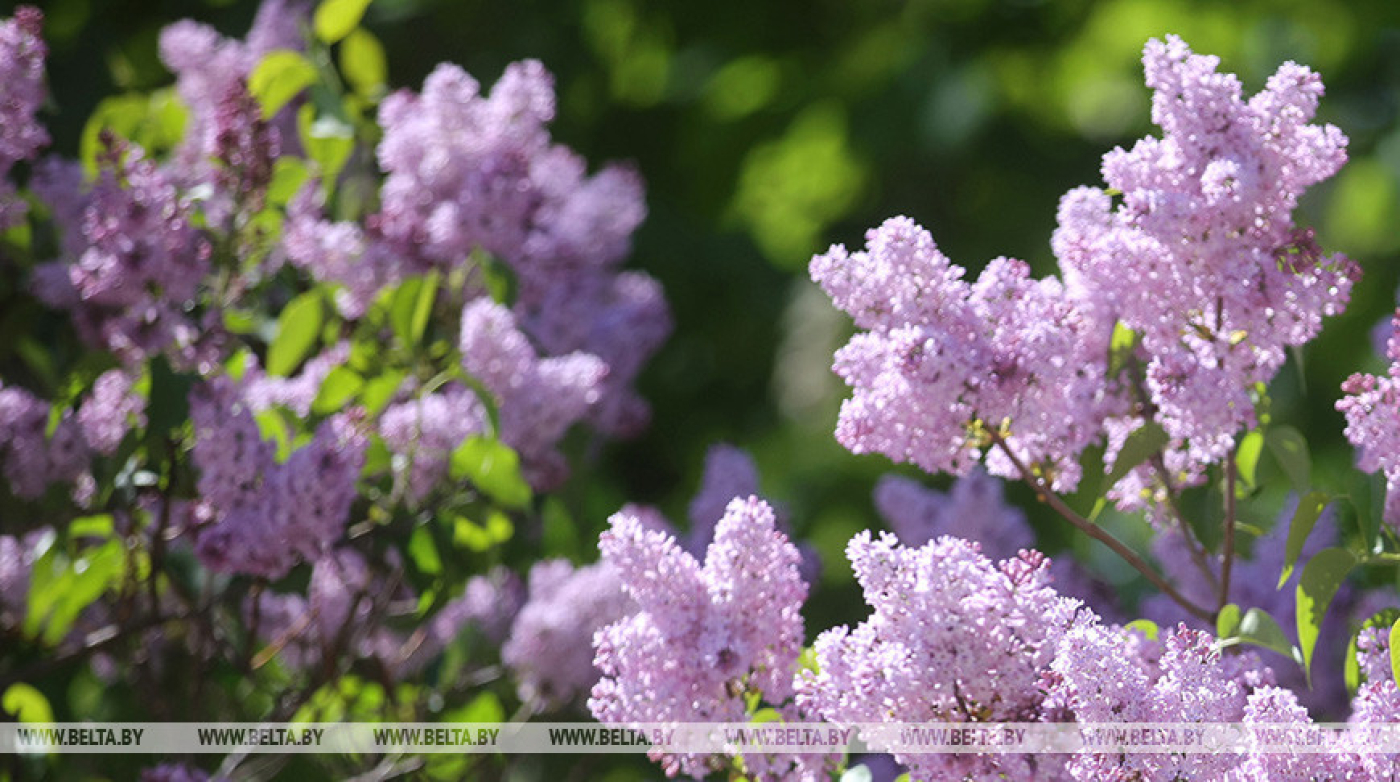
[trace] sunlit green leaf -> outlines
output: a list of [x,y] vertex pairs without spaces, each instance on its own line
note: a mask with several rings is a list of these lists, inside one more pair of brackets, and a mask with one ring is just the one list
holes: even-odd
[[1302,651],[1305,672],[1310,676],[1310,666],[1320,627],[1331,601],[1339,587],[1356,563],[1356,559],[1349,551],[1339,548],[1328,548],[1321,551],[1310,560],[1304,568],[1296,588],[1296,616],[1299,644]]
[[248,90],[261,106],[264,118],[272,118],[292,99],[316,81],[317,73],[315,66],[301,53],[289,50],[274,50],[263,57],[248,76]]
[[352,31],[341,43],[339,53],[340,67],[346,78],[357,94],[368,100],[374,100],[384,91],[387,80],[387,62],[383,46],[372,33],[361,27]]
[[312,407],[313,411],[319,414],[328,414],[338,411],[351,401],[364,385],[364,379],[352,370],[343,366],[337,366],[330,371],[322,383]]
[[267,358],[267,373],[274,376],[287,376],[298,366],[317,341],[323,317],[323,297],[319,291],[312,290],[297,297],[287,304],[278,319],[278,333],[268,349]]
[[468,439],[453,452],[451,459],[451,476],[455,479],[467,479],[485,494],[506,507],[522,508],[530,503],[533,493],[521,474],[518,454],[508,446],[495,439],[475,436]]
[[39,690],[28,684],[21,682],[16,682],[8,687],[0,698],[0,709],[22,723],[35,724],[54,723],[54,716],[48,700]]
[[324,0],[318,5],[313,18],[313,28],[318,39],[327,44],[334,44],[342,39],[358,26],[371,0]]
[[1235,458],[1239,476],[1247,487],[1252,488],[1256,486],[1257,471],[1258,463],[1264,447],[1264,434],[1258,430],[1251,430],[1241,440]]

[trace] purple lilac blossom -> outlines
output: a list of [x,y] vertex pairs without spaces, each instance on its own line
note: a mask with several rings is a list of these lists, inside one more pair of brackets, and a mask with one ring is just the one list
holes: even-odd
[[50,416],[50,405],[21,388],[0,386],[0,459],[3,463],[5,477],[15,495],[24,499],[35,499],[42,495],[50,484],[77,480],[89,465],[91,453],[78,417],[67,411],[62,414],[51,434],[47,433]]
[[[703,564],[683,550],[671,535],[646,529],[637,519],[617,513],[599,542],[604,561],[619,572],[625,591],[640,605],[640,612],[598,631],[596,665],[603,671],[588,703],[593,716],[607,725],[678,721],[747,721],[749,691],[782,708],[793,694],[792,678],[804,636],[800,608],[808,591],[798,572],[800,553],[777,529],[773,511],[758,498],[734,499],[719,523]],[[698,755],[665,756],[652,753],[669,775],[683,773],[699,777],[728,760]],[[793,761],[813,769],[828,761],[816,756],[792,759],[745,756],[746,767],[759,776]]]
[[532,565],[528,579],[529,600],[517,615],[509,637],[501,648],[501,659],[516,675],[520,700],[545,709],[557,709],[580,702],[599,680],[600,674],[593,664],[592,638],[599,630],[620,620],[637,610],[637,604],[622,590],[622,583],[615,569],[605,562],[576,568],[566,560],[548,560]]
[[134,389],[133,377],[125,371],[114,369],[104,373],[95,381],[91,396],[83,402],[77,413],[77,420],[87,443],[95,451],[104,455],[111,455],[134,424],[139,428],[146,425],[145,401]]
[[[1344,256],[1322,254],[1311,232],[1295,228],[1292,213],[1305,189],[1333,175],[1346,160],[1346,139],[1334,126],[1309,124],[1324,88],[1314,72],[1290,62],[1281,66],[1261,92],[1245,102],[1237,77],[1217,72],[1219,58],[1193,54],[1182,40],[1170,35],[1165,42],[1151,40],[1143,53],[1147,84],[1154,90],[1152,117],[1164,136],[1140,140],[1131,150],[1115,149],[1104,156],[1103,173],[1110,191],[1079,187],[1063,197],[1053,244],[1069,293],[1103,330],[1118,321],[1141,335],[1135,357],[1145,365],[1147,404],[1173,440],[1165,459],[1179,486],[1203,480],[1203,469],[1231,452],[1237,432],[1255,424],[1251,387],[1270,381],[1286,358],[1286,348],[1304,344],[1319,332],[1322,318],[1345,308],[1359,269]],[[1141,505],[1143,493],[1123,491],[1119,502],[1127,508]]]
[[[1037,686],[1080,607],[1076,601],[1058,596],[1049,585],[1047,558],[1027,550],[997,566],[981,555],[976,543],[944,536],[918,548],[902,546],[892,534],[863,532],[852,539],[846,549],[873,615],[855,628],[840,627],[823,632],[814,644],[818,672],[804,671],[798,678],[799,701],[823,719],[840,724],[882,722],[894,718],[909,722],[1040,721],[1043,695]],[[1063,761],[1050,756],[1039,760],[1028,756],[896,755],[894,760],[909,767],[915,779],[942,779],[1005,773],[1014,778],[1028,778],[1033,774],[1052,775]]]
[[[36,293],[46,295],[46,304],[70,310],[77,331],[90,345],[113,352],[125,362],[132,365],[160,352],[184,368],[211,359],[208,334],[188,314],[210,269],[211,245],[191,221],[191,210],[172,179],[147,158],[139,147],[119,141],[110,141],[99,176],[78,201],[73,201],[71,167],[45,166],[36,171],[34,187],[39,196],[50,202],[63,219],[62,258],[36,273]],[[62,285],[57,268],[65,268],[69,291]]]
[[241,389],[228,379],[214,379],[191,392],[191,417],[197,433],[193,456],[200,473],[198,488],[213,520],[199,530],[196,550],[204,564],[213,570],[280,578],[299,561],[317,559],[343,534],[368,442],[353,419],[345,413],[332,416],[318,426],[311,441],[291,453],[284,464],[276,464],[271,443],[263,441]]
[[[1387,483],[1384,519],[1393,529],[1400,529],[1400,327],[1390,336],[1385,355],[1391,362],[1387,375],[1377,376],[1358,373],[1351,376],[1341,385],[1345,395],[1335,406],[1346,418],[1345,436],[1357,450],[1357,468],[1367,472],[1382,471]],[[1400,310],[1396,311],[1393,321],[1400,324]]]
[[402,459],[401,471],[406,481],[406,497],[412,504],[422,502],[448,476],[451,453],[469,437],[489,431],[489,420],[485,409],[472,391],[454,384],[434,393],[393,405],[385,409],[378,422],[380,434],[388,448]]
[[192,765],[183,763],[164,763],[142,770],[140,782],[208,782],[212,779],[208,773]]
[[36,115],[45,98],[44,65],[47,49],[41,35],[43,14],[31,6],[20,6],[12,18],[0,23],[0,229],[8,228],[21,220],[26,212],[26,204],[15,193],[7,175],[17,161],[31,159],[39,149],[50,142],[47,132],[36,120]]
[[584,417],[599,398],[600,386],[609,371],[607,365],[593,355],[579,352],[553,357],[541,357],[526,335],[519,330],[511,311],[485,297],[469,303],[462,312],[459,348],[463,367],[495,396],[500,410],[500,438],[519,453],[525,478],[539,491],[558,485],[568,473],[567,462],[555,447],[570,426]]
[[707,450],[699,488],[688,506],[688,516],[691,526],[685,549],[698,556],[706,549],[713,536],[715,526],[723,516],[732,499],[760,494],[759,477],[757,466],[752,456],[742,449],[726,444],[715,444]]
[[[183,143],[177,155],[180,170],[192,174],[191,181],[216,181],[220,176],[211,161],[219,158],[221,150],[221,131],[226,132],[228,128],[224,102],[236,92],[262,58],[271,51],[282,49],[299,50],[303,48],[301,28],[307,19],[307,3],[296,0],[263,0],[245,42],[224,37],[211,27],[189,20],[180,21],[164,28],[160,33],[159,54],[162,61],[176,76],[176,90],[190,113]],[[294,125],[278,129],[283,138],[295,138]]]

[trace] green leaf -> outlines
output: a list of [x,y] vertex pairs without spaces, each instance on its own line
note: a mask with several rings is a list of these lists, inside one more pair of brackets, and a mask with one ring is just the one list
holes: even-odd
[[323,318],[323,298],[319,290],[312,290],[297,297],[287,304],[278,318],[278,332],[267,352],[267,374],[275,376],[289,376],[316,343]]
[[462,516],[453,516],[453,543],[479,553],[486,551],[509,540],[513,536],[514,526],[506,515],[496,509],[488,514],[484,524],[478,524]]
[[266,197],[269,204],[276,206],[284,206],[288,204],[309,178],[311,173],[306,164],[301,158],[284,155],[278,158],[274,163],[272,178],[268,188]]
[[74,539],[86,537],[103,538],[111,538],[114,530],[113,518],[111,514],[101,514],[74,519],[69,525],[67,534],[70,539]]
[[141,146],[149,156],[157,156],[175,147],[182,140],[189,113],[172,89],[162,89],[149,94],[131,93],[107,97],[99,103],[83,128],[79,143],[79,157],[86,175],[92,177],[98,170],[98,158],[102,151],[101,132],[108,129],[117,136],[131,141]]
[[506,717],[505,710],[498,697],[493,692],[487,691],[482,693],[470,702],[457,709],[443,712],[442,722],[496,723],[505,721]]
[[354,149],[353,128],[331,116],[317,117],[315,107],[305,104],[298,112],[298,129],[301,142],[310,159],[316,162],[321,174],[323,187],[328,193],[333,189],[341,171]]
[[1258,430],[1254,430],[1247,433],[1241,440],[1236,455],[1236,463],[1240,477],[1246,486],[1252,489],[1256,486],[1257,470],[1258,463],[1264,447],[1264,434]]
[[16,682],[6,689],[0,700],[0,707],[5,713],[14,717],[21,723],[38,724],[54,723],[54,716],[48,700],[37,688],[22,682]]
[[251,312],[230,307],[223,310],[223,325],[230,333],[243,335],[252,334],[257,330],[258,324],[255,315]]
[[358,26],[371,0],[323,0],[314,12],[313,27],[318,39],[328,45],[338,42]]
[[532,491],[520,472],[519,457],[510,447],[494,439],[474,435],[453,451],[451,459],[451,476],[455,479],[465,478],[485,494],[500,504],[510,508],[522,508],[528,505],[532,498]]
[[429,575],[436,575],[442,572],[442,562],[430,531],[425,527],[417,527],[410,537],[407,548],[407,552],[419,571]]
[[72,561],[55,549],[51,549],[33,565],[25,628],[27,634],[39,634],[45,644],[55,645],[65,637],[80,613],[116,584],[126,565],[121,541],[112,540],[101,546],[86,550]]
[[352,400],[365,384],[361,376],[347,367],[337,366],[330,371],[322,383],[312,406],[312,411],[321,414],[331,414],[341,409]]
[[1365,621],[1350,638],[1344,662],[1344,678],[1350,694],[1354,696],[1361,683],[1361,673],[1357,657],[1358,653],[1357,640],[1361,631],[1373,628],[1392,628],[1400,619],[1400,608],[1386,608],[1374,614]]
[[439,283],[439,276],[436,271],[424,276],[409,279],[402,283],[393,296],[390,307],[390,317],[394,331],[405,346],[411,349],[419,344],[430,318]]
[[1296,492],[1301,496],[1310,490],[1310,461],[1308,445],[1300,431],[1293,427],[1284,425],[1270,426],[1266,433],[1266,442],[1271,452],[1291,481]]
[[1140,632],[1149,640],[1157,640],[1160,631],[1158,625],[1151,620],[1143,618],[1131,622],[1124,627],[1125,630],[1134,630]]
[[1150,458],[1167,445],[1170,439],[1166,432],[1156,422],[1147,422],[1129,435],[1120,450],[1108,475],[1105,485],[1112,487],[1130,471]]
[[1326,548],[1313,557],[1304,568],[1296,588],[1296,617],[1298,637],[1303,656],[1303,664],[1310,681],[1310,666],[1320,626],[1335,593],[1348,574],[1356,564],[1355,556],[1343,548]]
[[1237,604],[1229,603],[1221,608],[1217,615],[1216,626],[1216,634],[1218,638],[1224,639],[1236,636],[1239,629],[1241,613]]
[[1248,610],[1241,619],[1238,628],[1240,638],[1249,643],[1269,649],[1291,658],[1293,654],[1293,645],[1287,638],[1274,618],[1266,612],[1256,607]]
[[1120,321],[1116,323],[1111,337],[1107,372],[1108,378],[1116,377],[1126,365],[1135,350],[1139,340],[1138,334]]
[[1326,493],[1314,491],[1307,494],[1300,499],[1290,524],[1286,545],[1284,563],[1276,589],[1282,589],[1293,573],[1294,567],[1310,534],[1326,505],[1332,500]]
[[387,62],[383,46],[377,38],[362,26],[352,31],[341,43],[339,54],[340,69],[357,94],[371,101],[375,100],[384,92],[387,79]]
[[545,499],[541,513],[542,517],[542,530],[541,539],[543,556],[552,557],[573,558],[579,551],[580,546],[578,526],[572,518],[565,504],[558,497],[550,496]]
[[380,412],[391,402],[407,374],[400,370],[386,370],[384,373],[366,382],[360,395],[362,403],[370,416],[376,415]]
[[275,50],[265,55],[248,76],[248,90],[261,106],[264,118],[270,119],[298,94],[317,81],[318,74],[314,65],[301,53],[290,50]]
[[862,764],[847,769],[840,778],[840,782],[873,782],[873,775],[869,768]]
[[1397,683],[1400,683],[1400,642],[1400,619],[1391,625],[1388,638],[1392,677]]

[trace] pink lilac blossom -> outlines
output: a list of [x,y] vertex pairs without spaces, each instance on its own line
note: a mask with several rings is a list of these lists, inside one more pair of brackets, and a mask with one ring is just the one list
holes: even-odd
[[[843,404],[836,438],[854,453],[877,452],[932,472],[967,473],[981,456],[984,443],[975,431],[977,424],[993,429],[1009,426],[1005,440],[1022,461],[1043,469],[1055,489],[1071,489],[1079,479],[1078,453],[1099,434],[1106,353],[1086,347],[1107,340],[1088,333],[1092,325],[1071,304],[1057,279],[1031,280],[1025,263],[1003,258],[994,260],[974,283],[963,280],[964,270],[954,265],[938,250],[929,234],[907,218],[894,218],[867,233],[866,251],[851,253],[839,245],[812,260],[811,273],[837,306],[852,315],[861,332],[836,354],[834,369],[855,391]],[[1013,466],[999,451],[988,453],[988,468],[993,474],[1020,478]]]
[[273,406],[282,406],[303,418],[307,417],[324,381],[333,369],[346,363],[350,355],[350,342],[341,341],[306,361],[296,376],[286,378],[265,375],[257,364],[256,358],[249,354],[245,360],[242,377],[243,396],[252,411],[259,412]]
[[622,583],[613,567],[605,562],[576,568],[565,560],[549,560],[533,564],[529,574],[529,600],[517,615],[509,637],[501,648],[501,659],[516,675],[520,700],[545,709],[559,709],[579,702],[599,680],[600,674],[593,664],[592,638],[599,630],[624,618],[637,610],[637,604],[623,591]]
[[[1346,421],[1345,436],[1357,450],[1357,468],[1367,472],[1380,471],[1385,477],[1387,485],[1384,519],[1393,529],[1400,529],[1400,328],[1389,337],[1385,355],[1391,362],[1387,375],[1377,376],[1358,373],[1351,376],[1341,385],[1345,396],[1336,403],[1336,409],[1344,414]],[[1400,310],[1396,311],[1393,322],[1400,323]]]
[[688,516],[691,526],[685,549],[698,556],[707,548],[713,536],[715,526],[723,516],[732,499],[760,494],[759,477],[757,466],[752,456],[742,449],[726,444],[716,444],[707,449],[699,488],[688,506]]
[[304,187],[289,203],[283,230],[282,249],[288,262],[319,280],[338,284],[335,301],[338,310],[348,318],[362,318],[379,292],[408,274],[399,257],[381,242],[376,241],[358,224],[346,221],[331,222],[324,219],[321,188],[313,182]]
[[422,502],[448,476],[451,453],[469,437],[489,431],[489,421],[485,409],[472,391],[458,385],[449,385],[440,391],[408,401],[392,405],[385,409],[378,422],[380,435],[391,451],[402,458],[401,465],[395,467],[406,482],[406,497],[412,504]]
[[27,212],[25,202],[16,196],[8,175],[15,162],[31,159],[49,140],[47,132],[36,120],[36,115],[45,98],[44,65],[47,49],[42,37],[42,12],[30,6],[20,6],[12,18],[0,23],[0,229],[7,228],[19,222]]
[[541,357],[517,324],[511,311],[485,297],[469,303],[462,312],[459,344],[463,367],[495,396],[500,412],[500,439],[519,452],[525,477],[537,489],[543,490],[558,485],[568,473],[567,462],[555,447],[570,426],[582,419],[599,399],[600,387],[608,372],[607,365],[591,354],[577,352],[562,356]]
[[[758,498],[734,499],[719,523],[703,564],[684,551],[670,534],[646,529],[635,517],[617,514],[599,541],[604,560],[619,573],[624,588],[642,610],[597,632],[595,663],[603,673],[587,704],[595,718],[608,725],[679,721],[747,721],[749,708],[745,695],[750,692],[781,708],[793,694],[792,678],[804,636],[800,608],[808,590],[798,574],[799,552],[777,529],[773,511]],[[681,773],[699,777],[729,761],[700,755],[653,756],[671,776]],[[774,769],[790,760],[745,757],[749,769]],[[821,766],[827,760],[816,756],[806,758],[807,768]]]
[[16,628],[23,622],[28,613],[28,602],[32,568],[35,560],[41,553],[41,545],[46,546],[52,543],[53,530],[44,527],[19,536],[0,535],[0,628]]
[[208,782],[212,779],[209,774],[191,765],[182,763],[164,763],[142,770],[140,778],[141,782]]
[[[1154,91],[1152,116],[1164,136],[1140,140],[1131,150],[1115,149],[1104,156],[1103,173],[1110,192],[1080,187],[1063,197],[1053,243],[1069,294],[1103,328],[1119,321],[1141,336],[1135,355],[1145,364],[1147,407],[1172,438],[1168,466],[1189,482],[1200,480],[1202,468],[1228,455],[1240,430],[1255,424],[1250,388],[1271,380],[1286,358],[1286,348],[1304,344],[1319,332],[1322,319],[1345,308],[1359,269],[1344,256],[1323,254],[1310,231],[1295,228],[1292,213],[1304,190],[1334,174],[1346,159],[1346,139],[1334,126],[1310,124],[1323,89],[1317,74],[1291,62],[1281,66],[1261,92],[1245,102],[1237,77],[1217,72],[1219,58],[1193,54],[1181,39],[1171,36],[1149,42],[1143,55],[1147,83]],[[1123,493],[1131,505],[1137,495]]]
[[[45,294],[49,305],[69,310],[80,336],[94,347],[109,350],[130,365],[162,352],[181,367],[209,359],[209,334],[188,315],[210,270],[211,245],[191,221],[191,209],[171,179],[151,162],[138,147],[110,139],[102,171],[78,202],[64,188],[73,184],[69,168],[59,166],[41,167],[36,173],[35,190],[68,219],[63,221],[62,259],[37,275],[36,293]],[[69,291],[60,284],[55,268],[65,268]]]
[[[1226,774],[1225,779],[1231,782],[1246,782],[1252,780],[1269,780],[1273,782],[1309,782],[1326,779],[1363,779],[1362,771],[1356,757],[1334,753],[1273,753],[1251,752],[1240,766]],[[1249,694],[1242,722],[1252,726],[1310,726],[1313,721],[1293,690],[1277,687],[1262,687]]]
[[[981,554],[976,543],[944,536],[918,548],[902,546],[893,535],[864,532],[851,539],[847,552],[873,614],[856,628],[840,627],[823,632],[814,643],[818,672],[804,671],[798,678],[799,702],[826,721],[844,724],[896,720],[918,722],[1040,721],[1043,697],[1038,684],[1081,606],[1076,601],[1060,597],[1049,585],[1047,558],[1030,550],[995,565]],[[1052,776],[1063,761],[1053,756],[894,755],[918,779],[974,778]]]
[[272,179],[274,163],[281,151],[281,135],[279,130],[263,119],[261,108],[242,81],[235,81],[220,99],[213,119],[214,131],[213,157],[220,166],[213,180],[220,193],[232,202],[232,207],[249,215],[261,210],[266,191]]
[[197,437],[192,455],[200,473],[198,488],[214,519],[199,530],[196,549],[202,561],[213,570],[280,578],[299,561],[318,559],[343,534],[367,446],[366,438],[350,415],[338,414],[321,423],[310,442],[292,452],[284,464],[276,464],[271,443],[263,441],[251,412],[238,387],[226,379],[214,379],[191,393],[191,415]]

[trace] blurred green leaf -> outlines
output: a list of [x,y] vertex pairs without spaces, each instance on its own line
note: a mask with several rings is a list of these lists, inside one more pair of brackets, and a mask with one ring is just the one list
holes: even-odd
[[354,30],[341,42],[339,53],[340,69],[356,94],[369,101],[375,101],[384,92],[388,77],[386,57],[383,46],[373,34],[361,27]]
[[365,384],[361,376],[347,367],[337,366],[331,370],[323,381],[312,405],[312,411],[323,415],[339,411],[352,400]]
[[288,303],[279,316],[277,335],[269,346],[267,356],[267,374],[275,376],[289,376],[316,343],[323,318],[323,296],[319,290],[312,290],[300,295]]
[[0,708],[7,714],[13,716],[19,723],[36,724],[54,723],[54,716],[48,700],[39,690],[28,684],[20,681],[9,686],[0,698]]
[[1264,434],[1257,429],[1249,432],[1241,439],[1235,458],[1240,478],[1246,486],[1252,489],[1257,485],[1257,471],[1258,463],[1263,451],[1264,443]]
[[274,206],[286,206],[310,177],[310,172],[306,164],[301,158],[285,155],[280,157],[274,162],[273,175],[267,191],[267,202]]
[[1239,606],[1233,603],[1229,603],[1222,607],[1217,614],[1216,621],[1216,636],[1221,639],[1234,637],[1237,633],[1239,628],[1241,613]]
[[1151,620],[1143,618],[1132,621],[1125,626],[1124,630],[1134,630],[1140,632],[1149,640],[1157,640],[1160,630],[1158,625]]
[[361,393],[361,401],[369,415],[374,416],[383,410],[393,399],[406,376],[405,372],[398,370],[386,370],[382,374],[367,381]]
[[403,282],[393,296],[390,311],[390,317],[395,333],[406,347],[412,349],[418,346],[428,323],[439,285],[439,276],[437,272],[431,272],[427,276],[411,278]]
[[354,148],[353,129],[335,118],[328,116],[317,117],[315,109],[310,105],[305,105],[298,111],[298,127],[300,139],[310,159],[316,163],[320,172],[324,189],[329,195]]
[[289,50],[274,50],[263,57],[248,76],[248,90],[259,103],[262,108],[264,118],[271,119],[290,101],[317,80],[318,76],[315,66],[301,53]]
[[498,440],[474,435],[452,452],[450,469],[452,478],[469,480],[475,487],[500,504],[509,508],[522,508],[528,505],[532,498],[532,491],[521,474],[518,454],[508,446]]
[[329,45],[338,42],[358,26],[371,0],[323,0],[316,9],[313,20],[314,31],[319,40]]
[[1294,427],[1285,425],[1275,425],[1268,428],[1266,432],[1266,443],[1280,466],[1289,477],[1296,492],[1300,495],[1306,494],[1310,489],[1311,471],[1311,463],[1307,441],[1300,431]]

